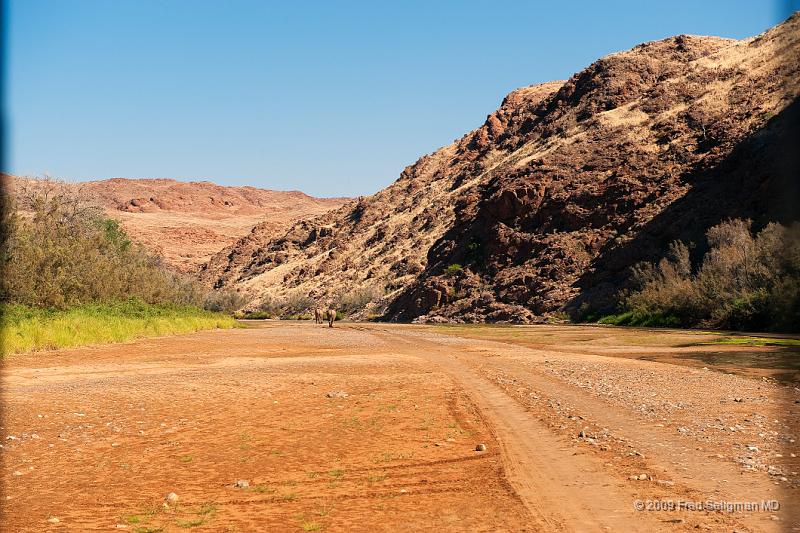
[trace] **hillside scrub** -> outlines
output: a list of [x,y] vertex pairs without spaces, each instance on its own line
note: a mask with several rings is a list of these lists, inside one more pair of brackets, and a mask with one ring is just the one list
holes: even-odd
[[337,311],[337,315],[348,316],[363,310],[370,304],[380,301],[386,292],[379,287],[374,285],[368,285],[343,292],[336,296],[334,306]]
[[787,227],[772,222],[756,234],[752,233],[750,220],[728,220],[707,231],[708,250],[696,270],[692,268],[688,246],[679,241],[671,244],[667,256],[656,264],[642,263],[633,268],[633,275],[637,288],[623,298],[623,313],[601,319],[603,323],[650,326],[698,326],[740,330],[800,331],[800,222]]
[[235,327],[236,323],[232,317],[189,306],[179,306],[172,304],[151,305],[138,300],[87,304],[63,310],[38,308],[16,304],[5,304],[2,310],[2,355],[114,342],[122,342],[144,337],[193,332],[206,329]]

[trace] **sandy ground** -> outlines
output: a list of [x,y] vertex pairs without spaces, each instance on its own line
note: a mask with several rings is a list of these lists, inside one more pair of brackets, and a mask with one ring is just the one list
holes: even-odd
[[[206,332],[130,343],[13,357],[4,362],[2,398],[2,531],[84,531],[117,529],[133,531],[517,531],[785,531],[800,527],[797,521],[798,453],[797,436],[800,389],[767,377],[755,377],[625,357],[608,341],[573,349],[575,329],[543,326],[530,330],[550,337],[534,346],[495,333],[493,339],[477,338],[469,332],[426,327],[342,323],[333,329],[308,323],[262,322],[237,330]],[[712,511],[695,508],[708,503],[756,503],[757,509]],[[164,496],[176,492],[178,501],[164,506]],[[676,343],[661,338],[659,350]]]

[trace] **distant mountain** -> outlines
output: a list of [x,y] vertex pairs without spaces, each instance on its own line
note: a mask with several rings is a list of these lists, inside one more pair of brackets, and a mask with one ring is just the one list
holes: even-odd
[[213,257],[200,276],[215,287],[238,287],[264,299],[308,295],[323,300],[360,300],[353,293],[367,294],[361,315],[378,313],[391,320],[534,321],[557,312],[609,308],[617,291],[627,285],[629,267],[637,261],[660,258],[670,241],[679,238],[702,245],[704,230],[729,217],[749,217],[759,226],[773,220],[785,222],[798,219],[798,167],[786,158],[797,158],[798,102],[800,91],[800,16],[796,16],[757,37],[741,40],[683,35],[648,43],[602,58],[564,82],[554,82],[513,91],[481,127],[405,169],[396,182],[374,195],[358,199],[319,216],[303,218],[280,236],[270,227],[258,227],[227,249]]
[[163,256],[167,263],[182,271],[194,273],[216,253],[246,234],[257,224],[264,232],[277,231],[303,217],[314,216],[340,206],[350,199],[344,198],[315,198],[298,191],[275,191],[246,186],[222,186],[207,182],[183,182],[170,179],[114,179],[76,183],[72,186],[86,197],[106,209],[109,216],[118,220],[130,236]]

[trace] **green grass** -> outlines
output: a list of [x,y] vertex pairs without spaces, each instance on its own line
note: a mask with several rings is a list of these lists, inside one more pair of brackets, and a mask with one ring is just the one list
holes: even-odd
[[213,503],[203,503],[197,512],[197,514],[201,515],[205,515],[214,514],[217,510],[217,506]]
[[191,528],[199,526],[205,524],[205,519],[201,518],[197,518],[193,519],[177,519],[175,522],[179,527],[184,528]]
[[137,300],[120,302],[89,304],[62,310],[34,308],[20,305],[8,304],[2,306],[2,356],[14,354],[98,344],[129,341],[138,338],[191,332],[207,329],[236,327],[236,321],[231,317],[223,314],[210,312],[194,307],[170,305],[149,305]]
[[765,337],[737,336],[731,336],[729,337],[723,337],[708,343],[702,343],[706,344],[743,345],[758,346],[775,346],[796,347],[800,347],[800,339]]
[[660,327],[677,328],[683,325],[682,320],[673,315],[666,315],[655,313],[643,313],[635,311],[628,311],[618,314],[613,314],[604,316],[597,321],[600,324],[623,326],[650,327]]

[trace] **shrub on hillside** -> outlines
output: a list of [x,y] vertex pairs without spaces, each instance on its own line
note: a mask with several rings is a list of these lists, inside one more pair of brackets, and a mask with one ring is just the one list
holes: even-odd
[[454,276],[457,274],[461,273],[463,269],[462,265],[458,264],[459,263],[455,263],[447,266],[444,271],[445,275],[450,276]]
[[731,220],[713,227],[707,233],[709,249],[698,268],[693,272],[687,246],[680,242],[673,243],[667,256],[656,264],[641,264],[634,268],[634,278],[639,287],[627,296],[624,302],[630,324],[637,316],[640,323],[651,317],[655,323],[660,316],[672,325],[692,326],[699,325],[729,329],[800,330],[800,224],[796,223],[788,228],[773,222],[756,234],[751,233],[750,220]]

